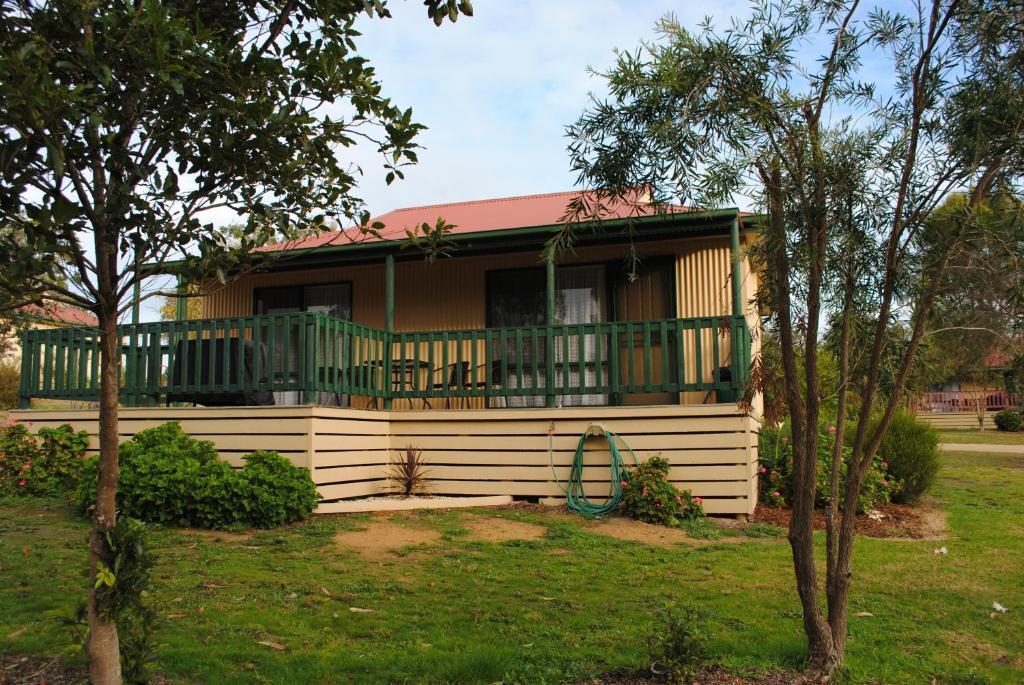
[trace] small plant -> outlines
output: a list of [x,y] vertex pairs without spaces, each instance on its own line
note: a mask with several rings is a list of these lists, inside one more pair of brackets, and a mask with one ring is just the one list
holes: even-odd
[[403,455],[395,455],[387,468],[386,475],[393,488],[403,497],[409,497],[416,494],[422,494],[428,492],[428,470],[425,466],[425,460],[422,454],[422,450],[417,450],[413,445],[408,445]]
[[688,491],[680,491],[668,481],[670,462],[659,456],[653,456],[647,461],[628,471],[626,477],[622,482],[622,496],[621,507],[624,514],[633,518],[646,522],[675,527],[680,526],[683,522],[704,517],[703,502],[700,497],[695,497]]
[[20,495],[49,496],[65,494],[73,490],[79,478],[88,444],[88,435],[84,431],[76,432],[67,424],[56,428],[41,428],[36,436],[31,434],[23,423],[15,423],[0,431],[0,493]]
[[1018,411],[1010,409],[1005,409],[995,414],[994,421],[998,430],[1008,432],[1016,432],[1021,431],[1024,426],[1024,416]]
[[155,562],[145,523],[122,515],[111,530],[106,532],[103,539],[104,547],[95,589],[98,609],[104,616],[117,622],[120,643],[120,655],[124,682],[134,685],[149,683],[148,670],[156,655],[156,644],[154,636],[155,612],[144,602],[150,585],[151,570]]
[[648,651],[651,672],[656,676],[663,677],[669,682],[675,684],[692,683],[696,679],[699,669],[709,663],[710,657],[707,647],[707,636],[704,629],[705,615],[701,610],[690,606],[684,606],[673,609],[669,608],[659,614],[657,624],[647,637]]

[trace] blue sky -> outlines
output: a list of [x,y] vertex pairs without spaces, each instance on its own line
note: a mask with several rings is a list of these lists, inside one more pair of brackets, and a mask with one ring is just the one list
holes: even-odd
[[720,26],[731,17],[749,13],[747,1],[716,0],[699,3],[611,0],[474,0],[475,16],[437,28],[427,19],[420,0],[401,0],[388,3],[394,18],[361,20],[359,49],[375,66],[385,91],[398,105],[413,107],[414,119],[430,128],[420,136],[420,164],[408,170],[406,179],[386,187],[379,163],[365,150],[352,156],[365,169],[359,193],[373,214],[408,206],[572,189],[575,179],[569,168],[564,128],[578,117],[587,103],[588,92],[602,89],[601,80],[588,74],[587,67],[605,68],[614,62],[614,48],[633,49],[641,40],[653,38],[656,20],[673,11],[685,25],[695,27],[703,17],[711,15]]

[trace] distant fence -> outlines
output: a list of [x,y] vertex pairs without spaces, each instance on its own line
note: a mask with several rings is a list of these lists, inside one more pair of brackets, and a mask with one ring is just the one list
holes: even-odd
[[925,392],[911,398],[909,404],[909,409],[916,413],[938,413],[965,412],[978,413],[979,405],[983,403],[985,411],[997,412],[1003,409],[1017,406],[1016,399],[1011,394],[1004,390],[986,390],[982,391],[953,391]]

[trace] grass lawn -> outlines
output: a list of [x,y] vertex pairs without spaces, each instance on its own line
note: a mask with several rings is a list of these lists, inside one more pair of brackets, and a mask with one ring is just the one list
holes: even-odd
[[[161,615],[159,670],[173,681],[214,683],[573,682],[608,669],[642,667],[653,611],[669,603],[694,602],[706,608],[713,649],[731,669],[794,667],[802,659],[803,639],[787,544],[782,537],[732,538],[662,548],[598,535],[568,517],[513,510],[480,513],[436,512],[395,516],[391,521],[434,535],[434,540],[393,554],[367,555],[334,540],[370,523],[369,516],[324,516],[290,529],[237,535],[158,530],[154,536],[160,555],[152,600]],[[851,613],[870,612],[870,616],[853,617],[845,683],[1020,683],[1024,672],[1024,456],[948,453],[935,498],[948,515],[949,537],[941,541],[858,540]],[[76,652],[73,635],[61,622],[84,594],[85,525],[63,508],[8,503],[0,508],[0,652],[41,655]],[[470,532],[475,516],[510,518],[543,526],[543,538],[525,541],[484,542]],[[990,618],[993,600],[1011,609]],[[949,555],[932,553],[943,544]]]
[[965,430],[939,430],[940,441],[944,443],[961,444],[1003,444],[1024,445],[1024,432],[1018,432],[1012,433],[988,429],[984,431],[979,431],[971,429]]

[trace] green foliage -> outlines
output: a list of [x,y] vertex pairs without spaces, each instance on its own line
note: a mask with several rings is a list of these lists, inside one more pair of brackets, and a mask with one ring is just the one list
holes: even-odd
[[704,514],[701,498],[695,497],[688,491],[680,491],[668,481],[670,463],[665,459],[658,456],[654,456],[628,471],[622,483],[622,493],[621,509],[624,514],[633,518],[650,523],[676,527],[685,521],[702,518]]
[[[760,501],[765,504],[780,506],[787,505],[793,500],[793,454],[789,429],[787,424],[780,428],[762,428],[759,440],[759,458],[760,462],[759,485]],[[876,456],[873,464],[866,474],[858,501],[857,511],[866,511],[890,500],[901,485],[887,469],[887,465],[881,456]],[[827,503],[833,450],[835,445],[835,427],[828,426],[819,434],[815,505],[821,507]],[[845,488],[847,465],[850,454],[848,443],[844,448],[844,455],[840,473],[840,496],[842,499]],[[845,506],[841,498],[840,507]]]
[[245,522],[254,527],[265,528],[275,527],[310,516],[317,503],[318,495],[307,469],[294,466],[287,459],[272,451],[257,451],[243,458],[246,466],[237,473],[238,479],[237,491],[242,500],[232,503],[245,509]]
[[12,409],[18,405],[19,398],[18,394],[20,383],[20,369],[18,365],[7,363],[0,363],[0,410]]
[[118,627],[122,672],[125,682],[134,685],[149,682],[148,667],[155,660],[157,647],[153,633],[157,615],[145,602],[150,585],[151,573],[155,560],[145,524],[126,516],[120,516],[112,529],[102,532],[103,551],[100,555],[96,586],[97,609],[106,617],[115,621]]
[[1024,426],[1024,417],[1019,411],[1011,409],[1005,409],[995,414],[994,421],[998,430],[1008,432],[1014,432],[1021,431]]
[[16,423],[0,430],[0,493],[22,495],[47,496],[67,494],[76,486],[84,461],[84,455],[88,445],[88,434],[84,431],[76,432],[67,424],[54,429],[44,427],[38,431],[38,435],[31,434],[24,424]]
[[[239,526],[274,527],[310,516],[317,501],[317,493],[307,470],[296,467],[275,452],[256,452],[243,458],[246,466],[236,471],[219,459],[212,442],[196,440],[184,433],[175,421],[140,432],[121,447],[121,474],[117,497],[119,511],[145,521],[174,525],[221,529]],[[83,513],[91,511],[94,503],[98,474],[96,458],[88,461],[77,494],[78,509]]]
[[[892,500],[901,503],[913,503],[930,490],[936,479],[939,471],[938,432],[928,424],[906,412],[898,411],[893,417],[879,449],[879,456],[882,460],[882,467],[899,486],[892,494]],[[877,420],[871,423],[869,430],[874,430]]]
[[652,673],[665,678],[668,682],[678,684],[693,683],[698,674],[698,669],[709,664],[710,656],[707,645],[708,639],[705,629],[706,617],[703,611],[691,606],[682,606],[677,608],[669,608],[659,614],[657,624],[647,635],[648,655]]

